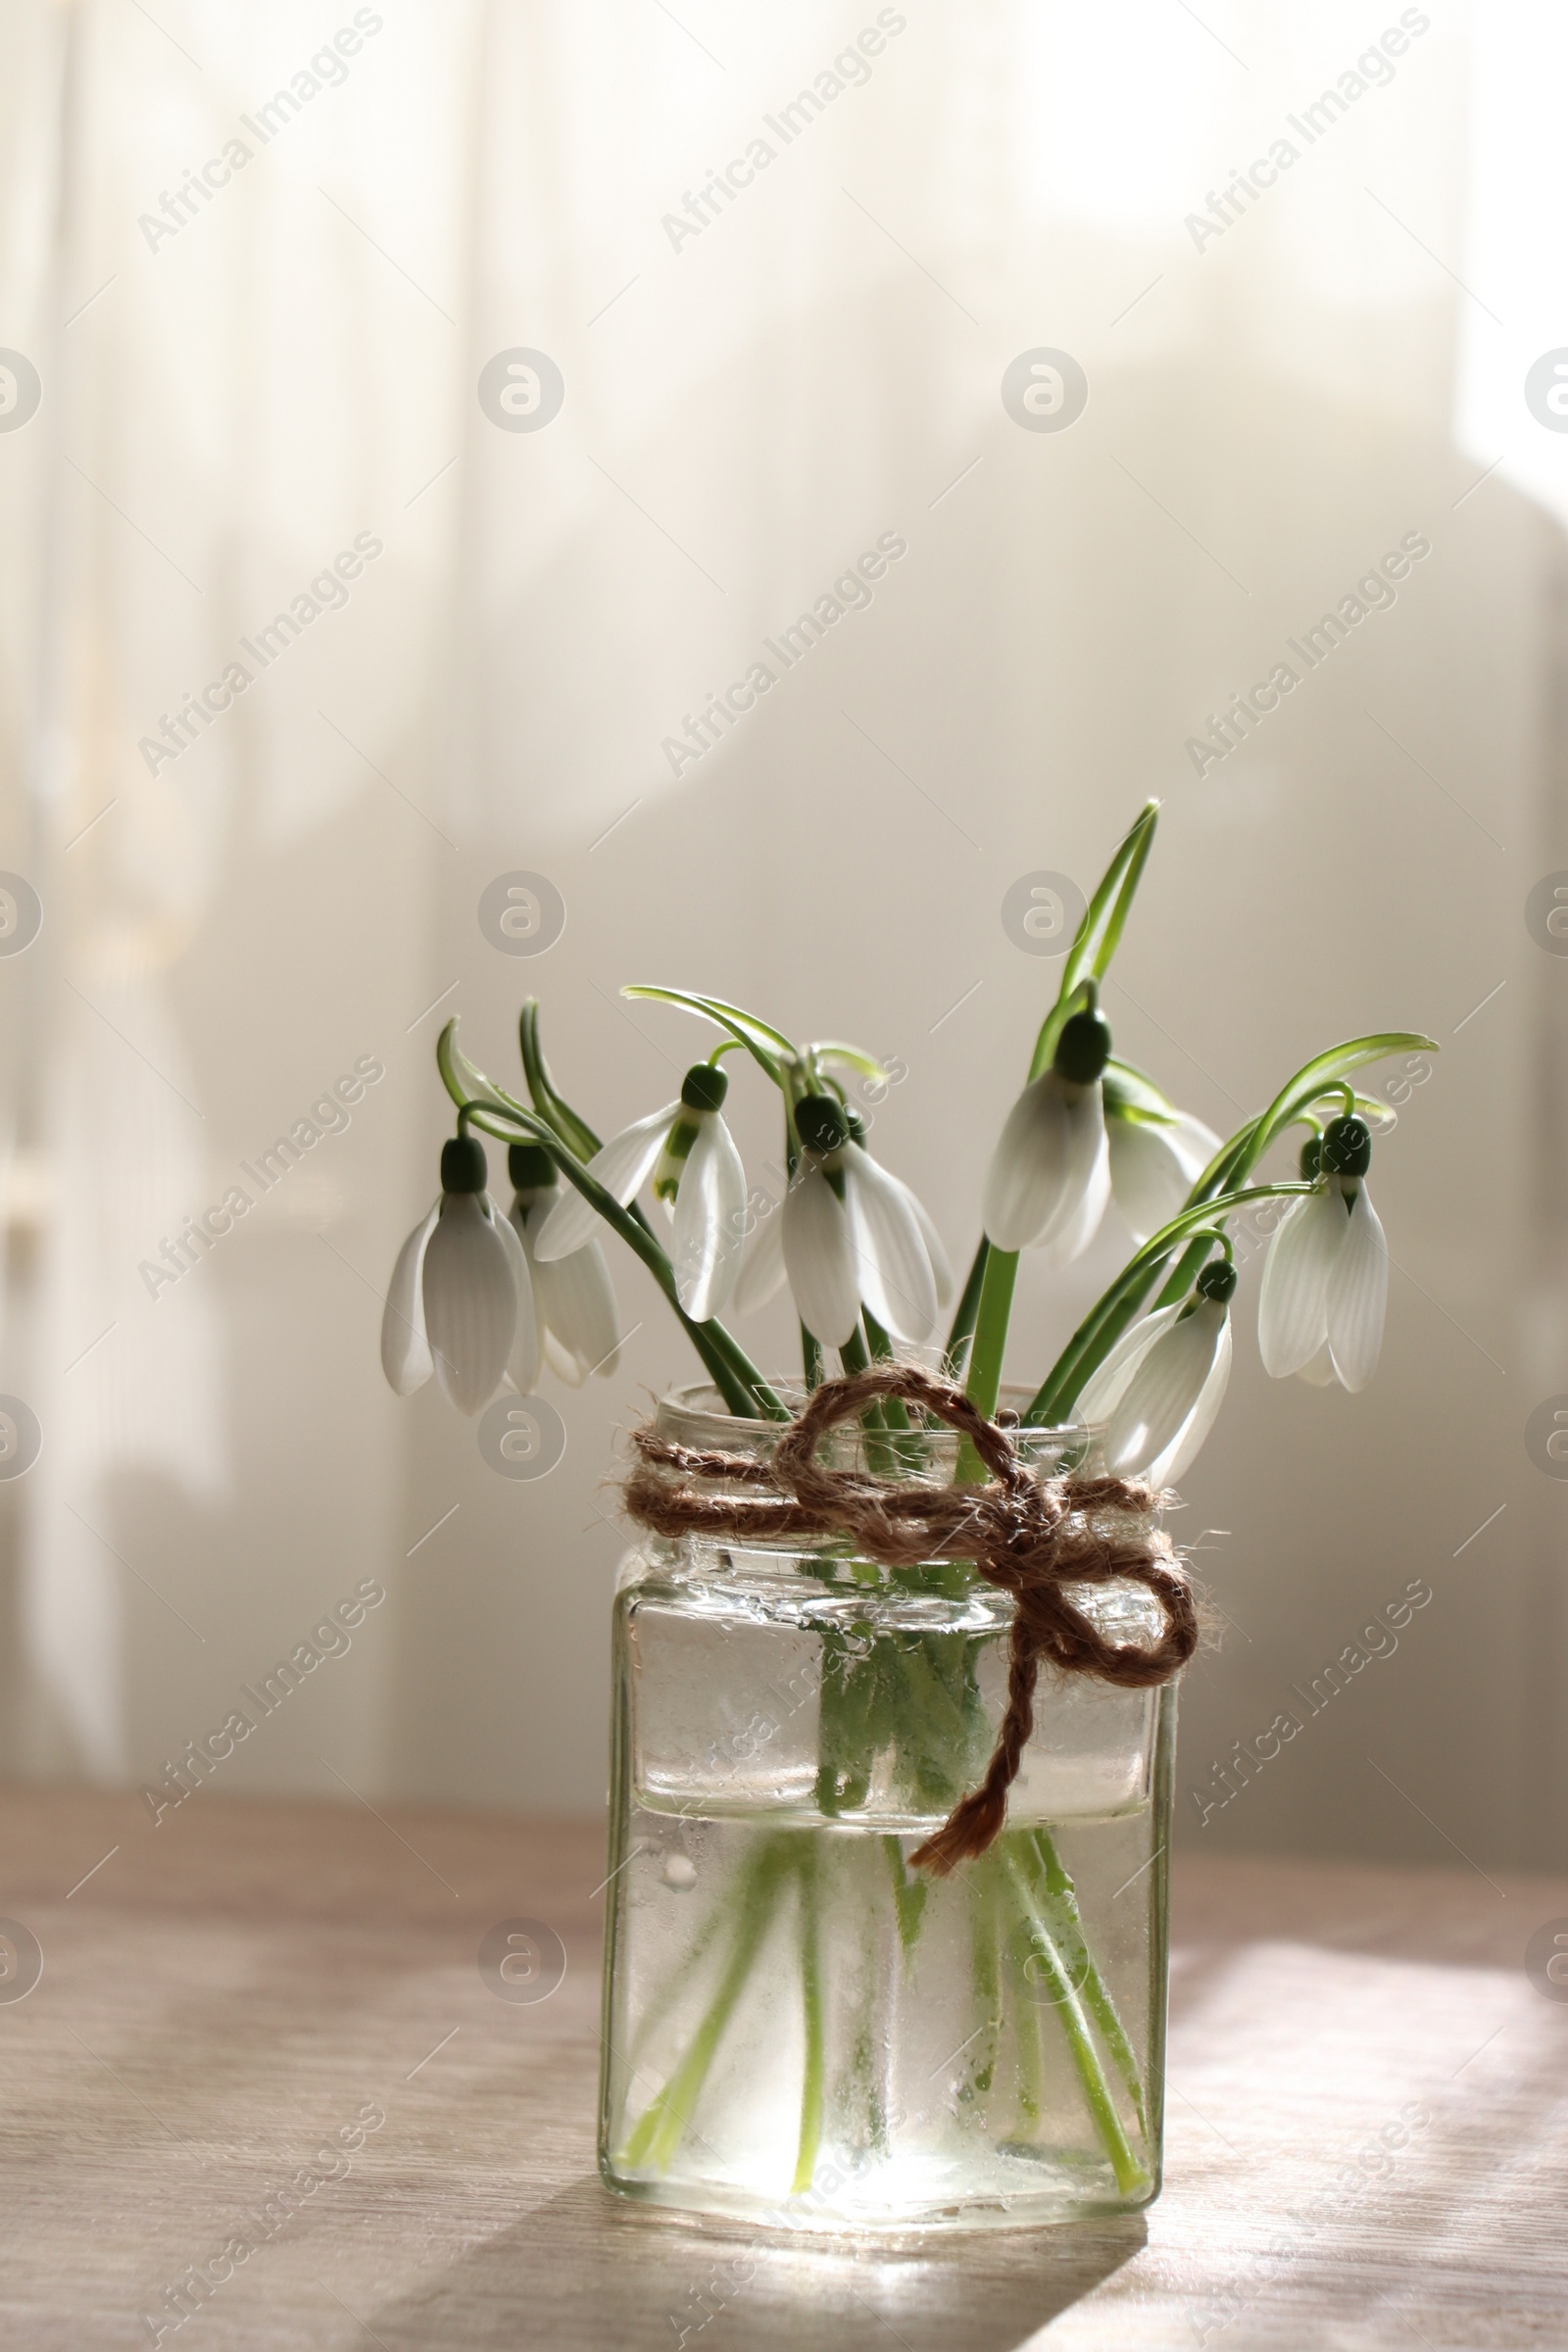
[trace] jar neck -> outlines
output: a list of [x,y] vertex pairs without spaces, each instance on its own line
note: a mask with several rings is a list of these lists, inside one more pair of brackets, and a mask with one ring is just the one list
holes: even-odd
[[[672,1391],[661,1399],[654,1422],[657,1436],[688,1457],[674,1474],[699,1494],[716,1499],[756,1498],[760,1490],[755,1480],[725,1472],[722,1463],[766,1464],[784,1433],[784,1424],[729,1416],[713,1389],[697,1386]],[[824,1433],[815,1456],[827,1469],[903,1484],[912,1483],[938,1488],[954,1485],[958,1470],[960,1440],[956,1430],[905,1408],[883,1405],[857,1422],[838,1425]],[[1046,1430],[1015,1426],[1007,1430],[1021,1460],[1040,1477],[1058,1477],[1086,1467],[1090,1434],[1081,1426]],[[853,1543],[841,1537],[795,1538],[777,1546],[802,1556],[855,1557]],[[796,1411],[806,1400],[806,1392],[778,1382],[779,1393]],[[670,1549],[713,1551],[712,1542],[688,1540]],[[764,1541],[747,1539],[748,1552],[774,1548]],[[1027,1391],[1015,1391],[1019,1404],[1027,1400]]]

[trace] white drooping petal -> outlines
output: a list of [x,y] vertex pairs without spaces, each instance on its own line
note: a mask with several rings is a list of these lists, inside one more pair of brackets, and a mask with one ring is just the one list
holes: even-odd
[[1085,1385],[1074,1409],[1074,1419],[1093,1426],[1106,1423],[1146,1354],[1163,1333],[1172,1327],[1181,1311],[1182,1300],[1135,1321],[1119,1339]]
[[956,1290],[954,1272],[939,1232],[933,1220],[914,1191],[899,1179],[890,1175],[890,1179],[906,1197],[916,1219],[931,1266],[938,1307],[944,1309],[952,1303]]
[[496,1228],[508,1251],[517,1295],[516,1322],[512,1350],[505,1369],[514,1388],[520,1395],[532,1394],[538,1376],[540,1357],[538,1318],[529,1264],[514,1213],[507,1218],[493,1211]]
[[1218,1148],[1218,1141],[1197,1120],[1185,1116],[1167,1125],[1111,1115],[1107,1120],[1110,1178],[1115,1206],[1136,1242],[1141,1245],[1176,1215],[1185,1202],[1194,1182]]
[[408,1237],[399,1251],[386,1298],[380,1337],[381,1363],[388,1383],[399,1396],[411,1395],[428,1380],[434,1367],[426,1336],[421,1297],[421,1274],[426,1248],[440,1212],[440,1199]]
[[774,1296],[786,1281],[781,1215],[775,1210],[761,1219],[738,1278],[732,1299],[736,1313],[749,1313],[762,1305]]
[[1344,1200],[1337,1188],[1328,1185],[1293,1201],[1270,1244],[1260,1286],[1258,1320],[1259,1350],[1265,1369],[1275,1379],[1289,1376],[1311,1362],[1327,1337],[1327,1290],[1329,1275],[1344,1238],[1347,1221]]
[[1388,1260],[1383,1231],[1364,1185],[1359,1185],[1327,1287],[1327,1332],[1334,1369],[1347,1391],[1357,1393],[1368,1384],[1377,1365],[1383,1333],[1388,1286]]
[[[587,1163],[588,1172],[623,1206],[630,1202],[647,1181],[657,1163],[669,1129],[681,1107],[678,1102],[632,1125],[611,1140]],[[534,1255],[541,1263],[563,1258],[595,1238],[602,1223],[597,1210],[572,1187],[552,1206],[534,1242]]]
[[907,1189],[889,1176],[858,1144],[848,1145],[841,1159],[859,1294],[873,1317],[892,1335],[908,1343],[921,1344],[931,1336],[938,1315],[934,1268]]
[[1311,1361],[1299,1367],[1296,1376],[1310,1385],[1321,1388],[1336,1385],[1336,1375],[1329,1344],[1326,1338]]
[[674,1207],[671,1259],[680,1305],[695,1322],[707,1322],[725,1306],[734,1289],[743,1253],[746,1210],[746,1181],[742,1161],[726,1124],[717,1110],[691,1112],[698,1130],[680,1172]]
[[[590,1373],[610,1378],[619,1361],[618,1313],[609,1271],[599,1241],[593,1240],[564,1258],[544,1263],[533,1258],[532,1277],[545,1352],[550,1363],[570,1386],[579,1386]],[[547,1196],[529,1209],[521,1227],[524,1250],[531,1251],[533,1239],[554,1205]]]
[[1108,1419],[1104,1440],[1106,1466],[1111,1475],[1125,1477],[1146,1473],[1175,1448],[1201,1398],[1222,1344],[1228,1340],[1228,1311],[1222,1302],[1204,1298],[1177,1319],[1147,1350]]
[[1211,1430],[1222,1405],[1230,1374],[1232,1358],[1232,1327],[1227,1314],[1210,1371],[1194,1410],[1174,1446],[1152,1465],[1146,1475],[1155,1487],[1167,1486],[1183,1476],[1197,1456]]
[[1189,1169],[1189,1188],[1212,1161],[1221,1149],[1221,1139],[1200,1120],[1191,1113],[1178,1112],[1174,1134],[1175,1148]]
[[1110,1196],[1110,1173],[1106,1131],[1098,1084],[1067,1104],[1070,1133],[1069,1176],[1061,1212],[1038,1243],[1049,1265],[1058,1269],[1075,1261],[1089,1246],[1101,1226]]
[[444,1195],[440,1216],[425,1249],[422,1289],[425,1326],[438,1379],[447,1398],[466,1414],[476,1414],[497,1391],[512,1351],[517,1314],[517,1294],[511,1256],[495,1223],[487,1216],[482,1195],[462,1193]]
[[858,1320],[859,1291],[848,1214],[815,1157],[808,1155],[786,1195],[780,1215],[786,1271],[799,1315],[808,1330],[822,1345],[840,1348],[853,1336]]
[[1059,1216],[1068,1177],[1071,1132],[1061,1079],[1053,1068],[1026,1086],[1009,1110],[990,1162],[983,1195],[983,1224],[994,1249],[1015,1251],[1038,1241]]

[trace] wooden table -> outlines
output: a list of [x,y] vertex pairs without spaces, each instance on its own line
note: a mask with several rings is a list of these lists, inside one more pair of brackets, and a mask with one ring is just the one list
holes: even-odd
[[[603,1835],[597,1825],[195,1797],[157,1825],[131,1797],[10,1790],[0,1797],[0,1910],[38,1938],[45,1970],[31,1994],[0,2005],[6,2347],[389,2348],[546,2347],[598,2352],[843,2347],[936,2352],[1221,2346],[1225,2351],[1568,2345],[1568,2007],[1542,1996],[1520,1965],[1529,1933],[1568,1911],[1568,1884],[1297,1863],[1183,1861],[1178,1870],[1167,2188],[1147,2218],[1121,2225],[988,2234],[881,2257],[741,2235],[720,2239],[610,2201],[592,2169]],[[565,1980],[548,2001],[514,2005],[490,1992],[475,1962],[486,1930],[522,1915],[554,1925],[569,1955]],[[180,2322],[165,2291],[247,2232],[255,2249]],[[287,2216],[266,2202],[311,2165],[321,2178]],[[1407,2110],[1423,2118],[1392,2154],[1378,2139]]]

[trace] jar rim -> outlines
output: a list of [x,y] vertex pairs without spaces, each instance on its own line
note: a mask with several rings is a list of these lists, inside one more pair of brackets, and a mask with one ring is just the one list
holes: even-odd
[[[655,1424],[662,1437],[697,1450],[724,1450],[764,1459],[787,1424],[739,1416],[724,1410],[720,1392],[713,1384],[699,1382],[671,1388],[659,1398]],[[1082,1421],[1050,1426],[1005,1423],[1006,1434],[1032,1467],[1046,1467],[1069,1452],[1083,1453],[1094,1437],[1091,1427]],[[820,1444],[828,1458],[847,1468],[859,1459],[866,1435],[854,1421],[826,1431]],[[921,1426],[919,1435],[931,1468],[945,1467],[949,1457],[956,1459],[960,1438],[956,1429]],[[775,1394],[795,1412],[806,1402],[808,1393],[799,1381],[786,1378],[771,1381]],[[1003,1384],[1003,1409],[1021,1410],[1033,1392],[1018,1384]]]

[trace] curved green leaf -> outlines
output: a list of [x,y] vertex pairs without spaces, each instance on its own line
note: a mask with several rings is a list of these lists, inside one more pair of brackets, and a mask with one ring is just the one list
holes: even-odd
[[460,1108],[476,1102],[491,1104],[528,1119],[534,1116],[525,1105],[497,1086],[456,1046],[458,1016],[453,1016],[444,1027],[437,1042],[436,1056],[438,1070],[449,1094]]
[[541,1047],[538,1001],[531,998],[525,1001],[519,1012],[519,1045],[526,1079],[534,1105],[580,1159],[590,1160],[601,1148],[601,1139],[557,1091]]
[[1062,1027],[1086,996],[1088,984],[1102,978],[1113,957],[1154,836],[1160,803],[1149,800],[1117,848],[1094,895],[1064,963],[1057,998],[1039,1034],[1029,1073],[1031,1081],[1049,1067]]
[[623,997],[670,1004],[693,1012],[725,1030],[736,1042],[746,1048],[774,1084],[784,1091],[786,1084],[779,1056],[796,1057],[796,1050],[787,1038],[740,1008],[729,1006],[720,1001],[649,984],[627,984],[620,992]]
[[1254,1161],[1283,1128],[1291,1124],[1301,1110],[1348,1078],[1351,1072],[1398,1052],[1436,1052],[1441,1050],[1434,1041],[1418,1033],[1391,1032],[1360,1037],[1326,1051],[1304,1065],[1281,1092],[1259,1120]]

